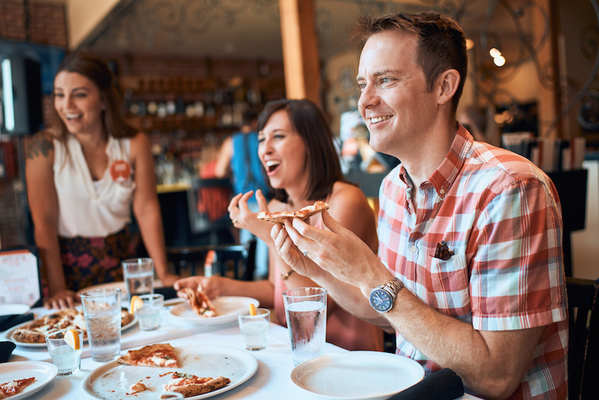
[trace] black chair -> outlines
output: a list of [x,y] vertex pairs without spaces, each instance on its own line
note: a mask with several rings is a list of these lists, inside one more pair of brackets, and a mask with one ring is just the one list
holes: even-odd
[[567,282],[567,289],[569,313],[569,341],[568,364],[568,379],[569,383],[568,396],[570,400],[599,399],[599,359],[599,281],[580,279],[568,277]]

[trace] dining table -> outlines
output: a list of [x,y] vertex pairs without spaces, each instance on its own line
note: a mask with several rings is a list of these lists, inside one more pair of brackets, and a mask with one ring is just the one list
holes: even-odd
[[[230,390],[212,397],[216,400],[257,399],[263,400],[284,398],[289,399],[322,399],[322,397],[307,392],[295,385],[291,378],[291,373],[294,368],[288,330],[282,326],[270,322],[267,347],[261,350],[247,352],[257,360],[257,370],[246,382]],[[172,314],[165,310],[160,328],[152,331],[141,331],[138,323],[121,334],[121,351],[155,343],[169,343],[177,348],[192,348],[196,346],[209,346],[230,348],[236,351],[246,351],[244,341],[236,319],[227,323],[204,325],[181,321]],[[58,376],[40,390],[27,398],[34,399],[81,399],[94,398],[85,391],[84,380],[97,368],[105,364],[92,360],[88,345],[84,345],[82,355],[80,369],[69,376]],[[52,362],[46,348],[36,348],[17,346],[9,361],[39,361]],[[329,343],[325,343],[322,353],[331,354],[344,353],[348,351]],[[32,312],[38,317],[54,311],[36,307]],[[480,398],[466,393],[460,400],[475,400]]]

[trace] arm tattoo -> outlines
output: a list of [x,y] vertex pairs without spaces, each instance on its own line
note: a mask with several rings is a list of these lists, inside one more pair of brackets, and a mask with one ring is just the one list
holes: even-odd
[[28,146],[26,155],[28,159],[33,159],[38,156],[48,157],[49,151],[53,150],[53,143],[45,137],[41,135],[35,135],[32,139]]

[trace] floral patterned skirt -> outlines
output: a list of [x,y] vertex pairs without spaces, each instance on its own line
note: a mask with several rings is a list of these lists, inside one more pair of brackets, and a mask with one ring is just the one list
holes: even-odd
[[121,261],[127,258],[135,257],[137,248],[140,242],[139,232],[134,232],[131,228],[126,227],[121,230],[106,237],[85,238],[81,237],[68,238],[58,237],[67,289],[77,291],[86,287],[98,284],[123,280]]

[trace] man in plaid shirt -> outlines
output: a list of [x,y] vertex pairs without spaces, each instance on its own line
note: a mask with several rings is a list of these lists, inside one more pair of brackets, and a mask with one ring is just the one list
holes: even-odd
[[352,233],[323,212],[321,230],[297,219],[272,229],[271,235],[278,253],[299,273],[308,276],[327,289],[338,304],[362,318],[394,328],[397,338],[397,352],[421,362],[428,371],[447,366],[459,374],[468,390],[486,398],[541,399],[562,399],[567,397],[566,361],[567,339],[566,302],[561,243],[562,221],[558,195],[550,179],[529,161],[506,150],[478,142],[456,122],[455,113],[467,71],[465,38],[457,22],[435,14],[395,15],[362,21],[365,42],[360,59],[357,81],[361,91],[359,109],[371,133],[370,142],[375,149],[396,156],[403,162],[384,179],[380,189],[379,242],[378,257]]

